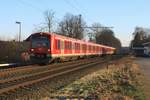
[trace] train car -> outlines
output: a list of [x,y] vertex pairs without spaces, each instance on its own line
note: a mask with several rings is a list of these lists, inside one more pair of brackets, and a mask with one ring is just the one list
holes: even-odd
[[115,48],[107,46],[84,41],[76,39],[63,36],[53,33],[41,32],[37,32],[39,33],[34,33],[27,38],[26,41],[30,41],[30,50],[29,48],[30,57],[31,61],[37,63],[49,63],[53,61],[64,61],[69,59],[69,60],[81,58],[92,56],[99,56],[105,54],[113,54],[115,50]]

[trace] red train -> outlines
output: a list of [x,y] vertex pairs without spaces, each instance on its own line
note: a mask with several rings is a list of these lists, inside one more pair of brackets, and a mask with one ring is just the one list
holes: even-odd
[[31,61],[38,63],[47,63],[53,61],[60,61],[76,59],[81,58],[93,56],[99,56],[105,54],[112,54],[115,52],[115,48],[107,46],[84,41],[76,39],[63,36],[53,33],[42,32],[38,32],[31,35],[27,38],[27,41],[30,41],[30,57]]

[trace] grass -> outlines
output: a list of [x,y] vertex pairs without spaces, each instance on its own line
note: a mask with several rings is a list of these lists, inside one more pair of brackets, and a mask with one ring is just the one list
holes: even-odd
[[143,93],[140,87],[141,87],[141,84],[139,80],[138,79],[139,76],[141,75],[138,68],[135,64],[127,63],[126,64],[116,65],[112,65],[107,69],[100,70],[84,77],[70,84],[58,92],[57,94],[59,94],[71,96],[81,96],[88,97],[95,96],[102,99],[102,100],[108,98],[115,100],[118,99],[124,99],[128,98],[128,100],[145,100],[144,94]]
[[[142,83],[140,82],[141,78],[142,75],[138,66],[139,65],[134,64],[133,60],[129,57],[124,57],[122,58],[108,63],[100,66],[94,66],[90,69],[85,69],[87,70],[80,71],[73,73],[68,74],[58,78],[44,82],[39,85],[33,86],[35,87],[30,87],[26,90],[20,90],[15,98],[17,98],[17,100],[29,100],[27,99],[36,100],[53,100],[51,97],[60,97],[58,98],[65,97],[83,97],[87,99],[88,100],[116,100],[145,100],[145,99],[142,88]],[[59,99],[54,99],[54,100],[58,100]],[[7,98],[11,98],[11,95],[10,97]],[[103,68],[106,67],[106,69]]]

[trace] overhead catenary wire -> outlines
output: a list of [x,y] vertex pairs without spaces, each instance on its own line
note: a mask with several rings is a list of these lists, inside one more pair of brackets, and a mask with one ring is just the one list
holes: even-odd
[[107,27],[106,26],[94,27],[90,26],[92,27],[88,26],[86,27],[81,27],[84,28],[105,28],[103,29],[111,28],[115,28],[113,26]]
[[77,1],[78,0],[73,0],[73,1],[80,9],[84,16],[85,15],[86,17],[86,11],[84,7],[83,6],[81,7]]
[[[74,3],[71,2],[71,0],[64,0],[66,3],[68,5],[72,8],[78,12],[80,11],[80,14],[78,15],[82,15],[86,17],[86,13],[85,12],[87,11],[83,10],[82,10],[77,1]],[[74,4],[75,4],[75,5],[74,6]],[[77,5],[79,6],[76,6]]]
[[[82,5],[82,7],[80,6],[77,0],[63,0],[72,8],[74,8],[78,13],[79,11],[83,14],[79,14],[79,16],[82,15],[86,17],[86,13],[87,15],[86,10]],[[84,28],[90,29],[93,28],[98,28],[107,29],[110,28],[108,29],[112,28],[110,29],[115,28],[111,26],[109,27],[104,26],[98,27],[94,27],[88,26],[90,27],[81,27]],[[91,21],[93,20],[91,19],[87,18]],[[73,1],[75,3],[70,2]]]
[[64,0],[65,3],[78,12],[80,10],[78,8],[69,1],[68,0]]
[[[72,1],[69,0],[64,0],[65,2],[65,3],[78,12],[80,11],[82,14],[78,14],[80,15],[84,14],[82,15],[86,17],[86,11],[84,7],[83,6],[81,7],[77,1],[78,0],[70,0]],[[41,13],[43,13],[43,10],[39,7],[35,5],[33,5],[33,4],[23,0],[16,0],[18,1],[23,5],[24,5],[36,10],[37,11]],[[103,28],[113,28],[111,27],[100,27]],[[93,28],[91,27],[82,27],[85,28]],[[56,23],[58,24],[59,23],[56,19]],[[73,1],[75,3],[70,2]],[[82,9],[82,10],[81,11],[81,9]]]
[[23,0],[16,0],[23,5],[27,6],[41,13],[43,13],[43,10],[40,8],[34,5],[33,4]]

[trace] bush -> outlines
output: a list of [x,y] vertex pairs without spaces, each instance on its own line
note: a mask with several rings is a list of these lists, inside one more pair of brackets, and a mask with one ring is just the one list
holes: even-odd
[[0,55],[0,63],[5,63],[20,62],[21,60],[21,53],[27,51],[28,51],[29,45],[29,43],[24,42],[18,43],[20,42],[10,41],[0,41],[0,52],[1,50]]

